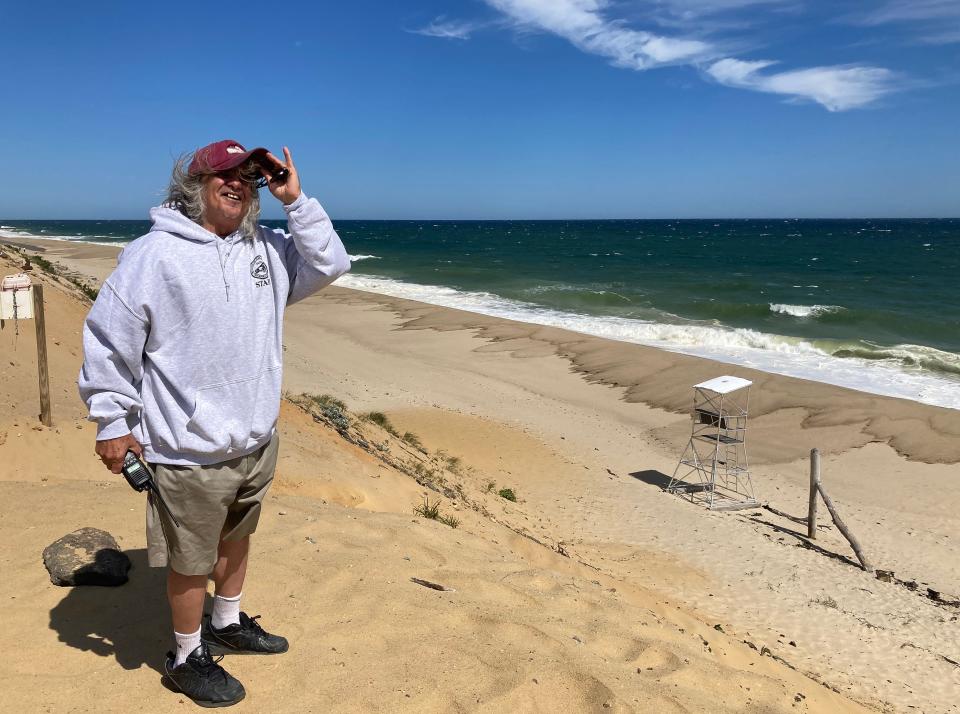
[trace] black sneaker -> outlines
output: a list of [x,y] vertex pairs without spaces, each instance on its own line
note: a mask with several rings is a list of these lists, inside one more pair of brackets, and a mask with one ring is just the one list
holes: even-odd
[[202,635],[202,641],[209,646],[211,651],[217,654],[279,654],[288,651],[288,642],[284,637],[267,633],[256,621],[261,616],[249,617],[242,611],[239,616],[240,624],[232,624],[222,629],[217,629],[212,626],[209,616],[204,616]]
[[165,666],[166,677],[174,689],[186,695],[197,704],[204,707],[226,707],[237,703],[245,697],[245,690],[242,684],[223,669],[211,656],[205,642],[191,652],[183,664],[173,667],[174,654],[168,651]]

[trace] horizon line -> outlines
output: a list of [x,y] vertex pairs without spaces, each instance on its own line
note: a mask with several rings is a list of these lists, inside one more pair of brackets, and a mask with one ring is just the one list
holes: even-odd
[[[476,218],[470,217],[448,218],[431,217],[419,218],[370,218],[340,217],[335,219],[331,217],[333,221],[427,222],[431,221],[448,222],[497,222],[520,221],[558,222],[585,221],[639,221],[643,220],[660,221],[743,221],[776,220],[788,221],[809,220],[815,221],[838,220],[960,220],[960,214],[953,216],[883,216],[879,215],[847,216],[760,216],[738,217],[697,216],[689,217],[622,217],[612,218],[582,217],[552,218],[523,218],[519,217],[501,218]],[[149,218],[6,218],[0,218],[0,224],[4,221],[106,221],[129,222],[149,222]],[[284,217],[272,218],[260,216],[260,221],[285,221]]]

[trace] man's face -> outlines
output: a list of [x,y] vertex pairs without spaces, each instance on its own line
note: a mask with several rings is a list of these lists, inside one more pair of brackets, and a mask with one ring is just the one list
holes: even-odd
[[205,210],[203,222],[205,227],[220,236],[226,236],[238,229],[251,203],[253,186],[241,178],[240,167],[231,170],[210,175],[204,178],[203,186]]

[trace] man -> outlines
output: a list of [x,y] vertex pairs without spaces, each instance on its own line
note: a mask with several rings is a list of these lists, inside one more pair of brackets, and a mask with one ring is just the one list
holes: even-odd
[[[279,411],[282,358],[282,320],[285,306],[309,296],[349,270],[350,259],[319,202],[302,194],[298,173],[286,146],[283,162],[263,148],[248,151],[236,141],[225,140],[197,149],[187,167],[185,158],[175,164],[166,204],[151,210],[152,230],[124,248],[115,271],[107,278],[84,324],[84,361],[79,378],[80,393],[98,427],[96,453],[111,472],[119,473],[128,449],[152,464],[158,487],[181,528],[151,502],[147,506],[148,561],[152,567],[168,566],[167,588],[177,653],[169,653],[165,671],[172,685],[204,706],[228,706],[245,697],[244,687],[211,659],[211,651],[278,654],[287,650],[286,639],[269,633],[239,609],[251,534],[255,531],[264,497],[272,480],[277,457],[276,423]],[[289,233],[260,226],[258,184],[264,182],[287,214]],[[207,582],[212,575],[216,588],[211,619],[202,618]]]

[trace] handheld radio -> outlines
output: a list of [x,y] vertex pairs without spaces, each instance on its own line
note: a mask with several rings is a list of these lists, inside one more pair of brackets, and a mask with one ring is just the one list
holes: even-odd
[[148,491],[170,517],[176,527],[180,528],[180,525],[161,496],[149,467],[141,461],[133,451],[128,450],[124,459],[121,471],[130,486],[137,492]]

